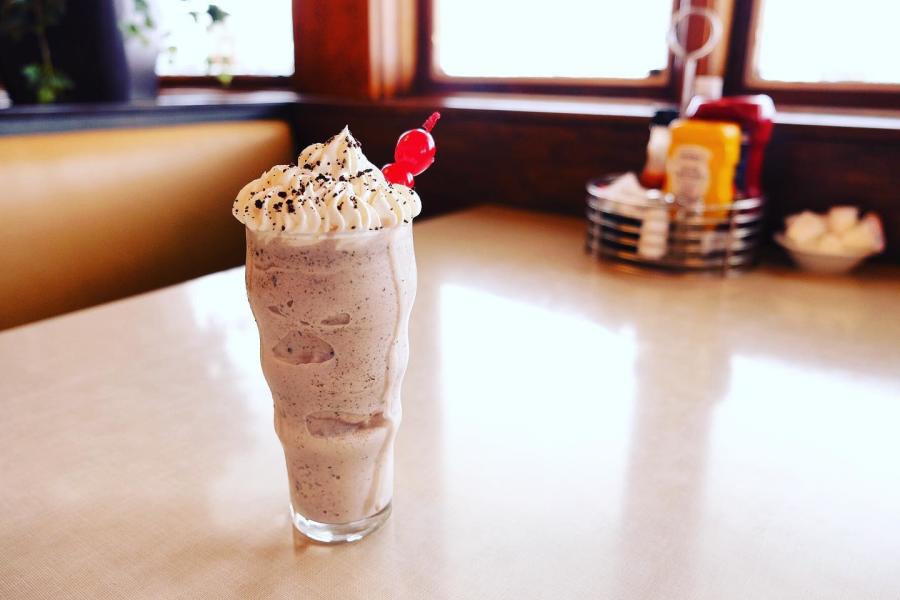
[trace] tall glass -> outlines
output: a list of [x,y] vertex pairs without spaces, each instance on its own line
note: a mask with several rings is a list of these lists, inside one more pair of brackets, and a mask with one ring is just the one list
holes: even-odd
[[274,400],[275,428],[284,449],[290,489],[292,519],[298,531],[321,542],[357,541],[379,527],[390,516],[393,482],[393,445],[401,417],[400,390],[408,359],[408,320],[416,291],[416,273],[411,224],[374,231],[307,235],[247,231],[246,281],[249,301],[259,329],[262,368]]

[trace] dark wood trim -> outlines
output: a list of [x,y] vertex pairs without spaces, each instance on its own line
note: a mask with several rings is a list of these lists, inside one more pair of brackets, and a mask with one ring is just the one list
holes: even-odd
[[236,75],[227,86],[222,84],[213,76],[159,76],[159,84],[161,89],[172,88],[220,88],[224,90],[238,90],[242,91],[276,89],[290,90],[293,86],[292,77],[288,76],[262,76]]
[[768,94],[779,105],[834,107],[851,107],[885,109],[895,109],[900,106],[900,92],[889,90],[873,90],[817,89],[813,85],[787,89],[781,88],[743,85],[736,90],[726,90],[725,94]]
[[723,84],[723,91],[725,95],[741,94],[744,86],[744,65],[749,61],[749,48],[750,24],[752,20],[753,8],[752,1],[740,0],[734,0],[734,4],[726,65]]
[[409,91],[413,68],[414,39],[415,35],[412,11],[414,0],[385,0],[377,2],[362,2],[358,0],[293,0],[293,14],[296,92],[304,93],[325,94],[366,99],[386,98]]
[[[648,131],[649,120],[658,108],[673,108],[672,104],[641,100],[625,100],[599,96],[567,98],[550,95],[487,94],[460,93],[407,96],[377,101],[329,96],[304,94],[298,96],[295,105],[299,107],[312,107],[363,114],[404,115],[426,115],[437,109],[445,116],[475,115],[480,119],[522,122],[546,122],[574,125],[592,121],[637,124]],[[788,109],[775,114],[775,124],[778,129],[791,131],[792,135],[802,135],[804,139],[870,141],[900,145],[900,112],[879,112],[845,109],[833,113]]]
[[748,75],[752,58],[751,41],[754,32],[751,31],[755,3],[762,0],[735,0],[724,84],[724,94],[729,95],[766,93],[773,98],[777,104],[813,106],[844,106],[895,109],[900,106],[900,91],[879,89],[855,90],[818,88],[814,85],[802,84],[788,88],[783,86],[773,87],[748,84]]
[[573,85],[549,82],[521,83],[485,83],[465,82],[464,80],[449,82],[430,80],[424,88],[419,88],[425,93],[442,93],[465,92],[494,93],[501,92],[512,94],[544,94],[577,96],[594,95],[599,95],[622,98],[627,97],[675,101],[676,92],[671,77],[669,82],[663,85],[646,85],[634,86],[612,85],[599,83],[595,85]]
[[[538,81],[525,83],[496,81],[487,83],[470,81],[463,79],[448,81],[437,80],[432,76],[431,69],[433,59],[431,39],[433,35],[433,0],[417,0],[418,6],[417,48],[414,92],[419,94],[465,92],[502,92],[517,94],[598,95],[613,97],[625,97],[646,98],[676,101],[679,89],[676,62],[670,53],[667,69],[669,76],[666,84],[654,85],[639,84],[637,85],[596,83],[588,85]],[[673,11],[677,9],[678,0],[673,0]]]
[[417,0],[416,5],[416,57],[413,81],[415,90],[419,93],[425,93],[428,89],[431,81],[430,68],[432,57],[431,38],[433,33],[432,26],[434,17],[432,0]]
[[363,98],[377,97],[372,61],[372,42],[371,11],[375,8],[374,4],[355,0],[293,0],[292,5],[294,40],[296,91],[303,93],[318,93]]
[[[691,19],[688,19],[688,49],[696,49],[703,45],[707,38],[711,33],[710,28],[705,20],[702,20],[703,25],[702,27],[694,23],[690,23]],[[708,72],[709,64],[709,56],[698,59],[696,75],[702,75]],[[710,8],[714,0],[691,0],[691,6],[694,8]],[[697,21],[701,21],[698,17]]]
[[[438,153],[435,165],[415,181],[423,202],[423,215],[434,215],[485,202],[506,204],[528,209],[582,215],[584,210],[584,185],[588,179],[608,173],[640,169],[645,159],[650,109],[644,115],[605,113],[564,113],[542,109],[539,102],[532,109],[506,110],[502,106],[464,108],[438,97],[402,99],[376,103],[304,97],[294,106],[299,146],[326,139],[348,122],[374,164],[389,162],[399,133],[419,123],[431,110],[440,109],[443,116],[435,131]],[[849,202],[882,214],[889,251],[879,259],[900,263],[900,208],[886,190],[900,188],[900,119],[862,117],[856,122],[846,116],[828,125],[826,117],[818,117],[820,124],[810,125],[788,116],[777,124],[764,169],[770,228],[780,228],[783,216],[808,209],[822,212],[832,205]]]
[[[658,108],[672,108],[673,104],[595,96],[574,98],[546,95],[483,94],[448,94],[400,97],[378,101],[341,97],[291,93],[285,91],[229,92],[214,87],[200,90],[172,90],[156,100],[125,103],[30,105],[0,109],[0,135],[112,127],[140,126],[162,123],[192,122],[209,120],[286,119],[300,107],[346,111],[353,114],[387,114],[410,115],[412,127],[434,110],[440,110],[448,119],[473,115],[482,120],[523,123],[550,123],[575,127],[597,121],[638,126],[645,133],[650,118]],[[780,111],[775,118],[777,128],[808,140],[900,144],[900,112],[880,114],[846,110],[840,113]]]

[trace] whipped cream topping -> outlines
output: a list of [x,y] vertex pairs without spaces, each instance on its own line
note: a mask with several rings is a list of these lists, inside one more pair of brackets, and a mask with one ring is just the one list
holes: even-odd
[[250,229],[256,231],[310,234],[336,232],[371,231],[410,222],[421,212],[421,202],[417,193],[408,187],[387,182],[380,170],[369,162],[362,152],[360,144],[346,128],[323,143],[311,144],[300,153],[296,165],[275,166],[244,187],[235,199],[232,211],[236,218]]

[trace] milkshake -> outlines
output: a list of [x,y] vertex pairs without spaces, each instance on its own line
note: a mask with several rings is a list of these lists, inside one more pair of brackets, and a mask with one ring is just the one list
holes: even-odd
[[354,541],[377,529],[390,515],[393,481],[393,446],[401,416],[400,389],[408,357],[407,325],[417,286],[411,223],[422,207],[418,196],[410,187],[391,183],[366,158],[347,128],[324,143],[311,145],[301,153],[295,166],[276,166],[240,190],[232,212],[246,227],[247,246],[246,279],[249,301],[259,329],[262,368],[274,400],[275,429],[284,448],[294,525],[305,535],[324,542]]

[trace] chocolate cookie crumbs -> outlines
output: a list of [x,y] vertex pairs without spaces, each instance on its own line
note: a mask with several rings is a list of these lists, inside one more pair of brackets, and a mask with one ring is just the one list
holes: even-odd
[[[362,146],[346,130],[322,144],[314,144],[304,149],[296,165],[287,166],[281,165],[264,173],[234,200],[233,211],[236,217],[251,229],[274,231],[320,232],[361,230],[378,231],[398,225],[411,223],[420,210],[418,197],[406,187],[386,182],[379,170],[368,162],[358,149]],[[343,218],[328,218],[336,210]],[[291,214],[291,218],[280,215]]]

